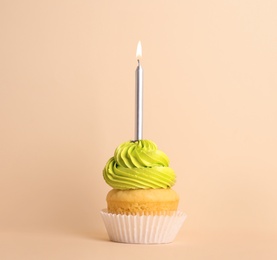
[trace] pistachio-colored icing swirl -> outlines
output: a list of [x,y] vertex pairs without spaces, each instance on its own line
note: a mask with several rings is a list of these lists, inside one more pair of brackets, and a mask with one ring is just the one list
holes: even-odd
[[126,190],[127,189],[139,189],[162,188],[169,188],[174,185],[176,178],[174,171],[169,167],[169,160],[166,154],[159,150],[158,149],[155,143],[149,140],[139,140],[137,141],[129,141],[119,145],[116,149],[113,157],[109,159],[103,171],[103,176],[108,185],[116,189]]

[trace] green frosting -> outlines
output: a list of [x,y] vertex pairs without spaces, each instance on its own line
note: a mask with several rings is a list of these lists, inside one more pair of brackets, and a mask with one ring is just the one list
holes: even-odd
[[139,140],[137,141],[129,141],[119,145],[116,149],[113,157],[109,159],[103,171],[103,176],[108,185],[116,189],[126,190],[129,189],[139,189],[162,188],[169,188],[174,185],[176,178],[174,171],[169,167],[169,160],[165,153],[159,150],[158,149],[155,143],[149,140]]

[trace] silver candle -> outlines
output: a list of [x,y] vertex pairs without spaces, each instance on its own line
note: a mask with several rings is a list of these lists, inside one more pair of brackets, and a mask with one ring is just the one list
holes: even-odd
[[138,65],[135,72],[136,94],[136,125],[135,129],[136,131],[135,136],[136,140],[140,140],[142,139],[143,125],[143,70],[140,63],[140,59],[142,55],[142,50],[141,43],[139,40],[137,47],[136,58],[137,56]]

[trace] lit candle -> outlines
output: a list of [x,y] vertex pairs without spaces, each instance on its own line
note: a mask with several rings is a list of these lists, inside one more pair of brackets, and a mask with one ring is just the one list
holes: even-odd
[[136,75],[135,79],[136,77],[136,130],[135,137],[136,135],[136,140],[140,140],[142,139],[142,135],[143,115],[143,70],[140,64],[140,59],[142,56],[142,48],[141,43],[139,40],[137,47],[136,56],[138,63],[135,74]]

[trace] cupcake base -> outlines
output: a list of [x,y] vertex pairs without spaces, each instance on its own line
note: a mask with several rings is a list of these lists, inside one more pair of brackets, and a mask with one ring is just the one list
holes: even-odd
[[107,204],[107,208],[109,213],[117,214],[138,215],[159,215],[160,212],[174,212],[178,209],[179,197],[175,191],[170,188],[165,189],[159,188],[161,189],[141,189],[121,190],[113,189],[109,191],[106,198]]
[[157,244],[170,243],[174,240],[182,225],[186,218],[186,214],[180,211],[170,212],[170,214],[148,215],[132,215],[116,214],[108,213],[106,208],[101,213],[107,232],[111,241],[123,243],[142,244]]

